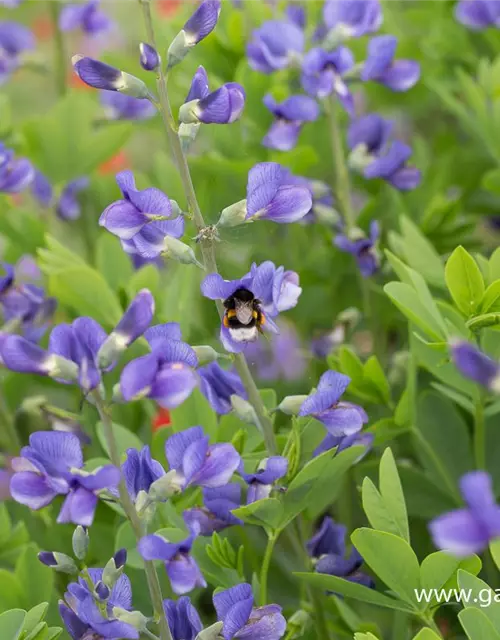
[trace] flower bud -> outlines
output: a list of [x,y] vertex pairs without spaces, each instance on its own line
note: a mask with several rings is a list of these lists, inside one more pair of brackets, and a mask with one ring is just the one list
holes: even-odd
[[236,415],[244,422],[249,424],[258,425],[259,423],[255,410],[251,404],[240,396],[233,394],[230,399],[232,407]]
[[297,611],[289,618],[287,628],[289,635],[290,639],[300,638],[304,635],[307,629],[311,622],[311,618],[308,612],[301,609]]
[[307,399],[308,395],[296,395],[294,396],[288,396],[284,398],[277,408],[279,410],[287,415],[296,415],[298,414],[303,403]]
[[174,39],[169,48],[167,56],[167,65],[169,69],[183,60],[192,48],[212,31],[217,23],[221,7],[221,0],[204,0],[185,24],[183,28]]
[[225,208],[221,213],[217,226],[226,227],[233,227],[246,223],[247,207],[247,200],[243,199]]
[[143,631],[146,629],[149,619],[142,614],[141,612],[137,611],[128,611],[119,607],[113,607],[112,612],[114,618],[125,623],[130,625],[139,631]]
[[155,71],[160,65],[160,58],[158,53],[155,48],[150,45],[146,43],[140,43],[139,47],[140,51],[140,63],[143,68],[148,71]]
[[127,551],[125,548],[121,548],[114,554],[113,559],[115,563],[116,568],[119,569],[123,568],[125,566],[127,559]]
[[194,264],[203,270],[204,267],[197,259],[191,247],[177,239],[167,235],[164,240],[164,252],[167,257],[172,258],[184,264]]
[[172,496],[181,493],[184,485],[184,478],[174,470],[171,470],[152,483],[149,490],[149,498],[155,501],[166,501]]
[[322,223],[327,225],[334,226],[338,225],[341,221],[341,217],[337,210],[330,206],[319,203],[315,203],[313,206],[313,210],[314,214],[318,221]]
[[196,636],[195,640],[218,640],[222,638],[222,634],[223,622],[220,621],[215,623],[209,627],[203,630]]
[[98,581],[96,585],[95,586],[95,592],[100,601],[105,601],[109,598],[110,594],[110,590],[108,586],[103,583],[102,581]]
[[126,563],[127,553],[125,549],[120,549],[108,562],[104,568],[102,576],[102,582],[111,589],[112,589],[114,585],[122,574],[125,563]]
[[38,558],[42,563],[58,572],[70,574],[74,574],[78,573],[78,569],[73,559],[65,554],[57,552],[52,552],[42,551],[38,553]]
[[194,346],[193,349],[197,357],[199,366],[203,366],[218,360],[221,355],[210,346],[206,345],[201,345],[199,346]]
[[72,542],[73,551],[76,557],[80,560],[84,560],[86,556],[88,549],[90,540],[87,529],[79,524],[73,533]]
[[196,138],[197,135],[200,128],[200,123],[188,123],[181,122],[178,129],[178,135],[184,152],[187,152]]
[[94,88],[112,91],[117,91],[136,98],[148,98],[150,94],[144,82],[136,77],[92,58],[78,54],[72,57],[72,63],[75,71],[82,81]]
[[362,317],[360,310],[354,307],[349,307],[338,314],[337,318],[337,322],[353,327],[357,325],[360,321]]

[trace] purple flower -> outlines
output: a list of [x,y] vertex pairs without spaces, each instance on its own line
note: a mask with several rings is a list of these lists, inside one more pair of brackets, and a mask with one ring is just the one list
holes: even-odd
[[491,26],[500,27],[500,0],[460,0],[455,6],[455,16],[458,21],[468,27],[475,30],[481,30]]
[[58,524],[70,522],[84,526],[89,526],[93,523],[95,509],[97,505],[99,492],[117,487],[120,479],[120,471],[109,464],[90,473],[83,471],[83,457],[79,439],[73,434],[61,432],[47,432],[41,431],[31,434],[28,446],[21,449],[21,457],[13,459],[12,466],[15,472],[12,478],[10,487],[12,498],[36,511],[50,504],[57,495],[66,496],[57,520]]
[[263,145],[269,148],[284,151],[288,151],[294,148],[296,144],[301,130],[304,123],[316,120],[319,115],[319,108],[315,100],[307,96],[299,95],[290,96],[283,102],[278,104],[270,94],[264,96],[264,104],[272,113],[276,118],[263,140]]
[[226,310],[221,327],[220,338],[226,350],[236,353],[241,352],[247,343],[256,340],[262,328],[275,332],[279,331],[273,320],[281,311],[289,310],[297,304],[301,291],[298,274],[292,271],[285,271],[283,267],[276,268],[272,262],[267,261],[258,266],[254,262],[251,271],[238,280],[226,281],[218,274],[210,274],[202,281],[201,288],[203,295],[212,300],[223,299]]
[[210,403],[214,411],[221,415],[229,413],[232,409],[231,400],[231,395],[237,395],[246,399],[247,395],[239,375],[234,371],[223,370],[217,362],[214,362],[198,369],[198,373],[200,377],[200,389]]
[[373,589],[374,583],[370,577],[360,572],[359,569],[363,563],[363,559],[354,546],[346,559],[345,537],[348,530],[342,525],[338,525],[329,517],[325,517],[320,528],[306,544],[309,555],[318,560],[315,568],[317,572],[337,576]]
[[398,140],[389,142],[393,124],[376,114],[368,114],[351,122],[348,132],[348,145],[351,150],[350,163],[354,166],[358,166],[366,179],[382,178],[401,191],[412,190],[419,185],[421,178],[420,171],[413,167],[405,166],[412,153],[411,147]]
[[122,466],[122,471],[130,497],[135,502],[140,491],[148,492],[151,486],[154,482],[165,474],[165,472],[161,464],[152,458],[149,446],[145,445],[140,452],[132,448],[127,449],[127,458]]
[[361,73],[361,79],[364,81],[375,81],[386,86],[394,91],[406,91],[414,86],[420,77],[420,66],[416,61],[410,60],[394,60],[395,53],[397,46],[397,37],[388,35],[374,37],[369,43],[367,59],[364,64]]
[[306,25],[306,14],[305,7],[298,3],[294,2],[287,6],[285,12],[287,17],[289,21],[297,26],[301,29],[305,29]]
[[374,434],[370,433],[356,433],[346,436],[334,436],[329,433],[315,450],[313,456],[315,457],[334,448],[337,448],[336,455],[342,451],[353,446],[364,446],[365,450],[357,461],[361,460],[370,450],[373,444],[374,438]]
[[316,392],[309,395],[302,405],[298,416],[304,416],[311,415],[324,424],[330,434],[334,436],[346,436],[359,432],[368,420],[366,412],[360,407],[351,403],[339,400],[350,383],[350,378],[331,369],[321,376]]
[[172,635],[172,640],[194,640],[203,627],[203,625],[195,608],[192,604],[189,597],[183,596],[176,601],[170,600],[164,600],[163,605],[169,628]]
[[354,65],[354,58],[352,52],[344,46],[340,46],[336,50],[329,52],[319,47],[311,49],[305,56],[302,65],[302,85],[305,91],[314,97],[323,98],[335,94],[347,113],[352,116],[354,112],[354,104],[353,97],[343,78],[344,74],[352,69]]
[[244,524],[241,520],[232,514],[232,510],[241,507],[241,488],[239,484],[235,483],[231,483],[218,488],[203,488],[203,507],[195,507],[185,511],[183,515],[184,520],[189,530],[194,531],[199,535],[204,536],[209,536],[230,526]]
[[[140,634],[134,627],[113,617],[113,607],[118,607],[130,611],[132,607],[132,591],[129,577],[121,575],[111,590],[105,606],[106,614],[105,616],[100,607],[100,601],[94,596],[93,591],[85,579],[79,577],[78,582],[70,583],[64,597],[65,601],[59,601],[59,610],[61,617],[72,640],[91,640],[96,637],[103,640],[138,639]],[[88,572],[94,587],[102,584],[103,569],[89,568]]]
[[217,24],[221,9],[221,0],[204,0],[184,25],[183,30],[185,32],[187,42],[192,46],[197,44],[211,33]]
[[279,334],[273,335],[267,342],[261,341],[249,344],[245,353],[247,360],[255,368],[258,379],[273,381],[280,379],[289,380],[297,380],[303,377],[307,365],[306,360],[295,328],[290,323],[279,323]]
[[451,344],[451,351],[453,362],[462,375],[471,380],[491,390],[497,391],[500,386],[500,367],[498,363],[483,353],[475,346],[465,341],[458,340]]
[[225,124],[232,123],[240,117],[244,107],[246,95],[244,89],[240,84],[233,82],[227,83],[212,93],[209,92],[208,78],[205,69],[200,65],[194,75],[190,89],[185,102],[179,112],[179,120],[185,124]]
[[32,342],[37,342],[44,335],[57,304],[55,298],[47,297],[43,288],[36,284],[42,276],[34,262],[28,255],[19,260],[15,267],[6,263],[2,265],[6,273],[0,280],[0,301],[4,322],[19,325],[20,331],[25,338]]
[[[35,170],[30,161],[25,158],[15,158],[12,150],[6,148],[4,144],[0,142],[0,193],[18,193],[28,188],[35,178]],[[0,26],[0,39],[1,37],[1,25]],[[1,38],[0,40],[0,52],[1,50]]]
[[180,482],[184,487],[192,485],[213,488],[218,488],[226,485],[240,465],[240,457],[233,445],[226,443],[210,445],[208,436],[205,436],[202,427],[197,426],[184,430],[169,437],[165,445],[165,453],[171,470],[175,470],[179,474]]
[[169,409],[179,406],[191,393],[197,384],[197,380],[194,370],[198,363],[196,355],[192,348],[181,340],[181,333],[180,326],[176,323],[168,323],[154,326],[143,333],[151,348],[151,353],[133,360],[126,365],[122,372],[120,382],[120,389],[124,399],[129,401],[143,397],[149,397],[157,401],[160,406]]
[[0,0],[0,4],[1,4],[6,7],[10,8],[14,8],[20,5],[22,1],[23,0]]
[[[35,46],[35,38],[32,32],[24,26],[16,22],[10,21],[0,21],[0,85],[2,85],[21,64],[22,54],[26,51],[32,50]],[[0,143],[0,168],[2,164],[2,146]]]
[[376,250],[376,245],[379,235],[379,227],[377,221],[372,221],[370,228],[370,233],[369,237],[362,237],[358,239],[351,239],[347,236],[343,234],[337,235],[334,240],[335,246],[342,250],[355,256],[360,272],[363,277],[370,277],[379,270],[380,260]]
[[122,246],[127,253],[139,255],[146,258],[154,258],[160,255],[164,250],[164,237],[169,236],[180,238],[184,232],[184,219],[182,215],[171,219],[172,211],[172,204],[168,197],[158,189],[152,188],[141,190],[136,190],[134,177],[132,171],[123,171],[116,175],[116,180],[124,198],[114,202],[106,208],[99,218],[99,224],[120,238]]
[[241,638],[247,640],[278,640],[283,637],[286,631],[286,621],[281,613],[282,609],[277,605],[267,605],[262,607],[254,608],[254,598],[250,584],[243,583],[224,591],[220,591],[212,597],[218,620],[223,622],[222,634],[225,640],[232,640],[232,638]]
[[170,542],[161,536],[154,534],[145,536],[139,541],[138,548],[140,554],[146,560],[162,560],[165,564],[165,568],[170,581],[173,592],[180,595],[187,593],[198,587],[206,587],[207,585],[195,560],[190,554],[196,535],[191,535],[186,539],[177,543]]
[[111,120],[144,120],[153,117],[157,112],[155,107],[149,100],[142,98],[136,98],[125,94],[106,91],[102,91],[100,98],[101,103],[104,108],[107,117]]
[[80,28],[84,33],[90,36],[94,36],[110,30],[113,25],[112,21],[100,8],[100,4],[99,0],[89,0],[83,4],[69,4],[63,7],[59,19],[59,26],[62,31],[72,31]]
[[56,210],[59,217],[64,220],[75,220],[79,218],[81,214],[81,207],[76,195],[89,187],[89,178],[85,177],[80,177],[70,182],[63,188],[57,204]]
[[305,38],[302,29],[293,22],[272,20],[264,23],[261,27],[253,32],[251,41],[247,46],[247,54],[250,67],[255,70],[268,74],[278,70],[288,68],[294,61],[299,60],[304,49]]
[[52,204],[53,198],[53,188],[46,176],[36,169],[33,181],[31,185],[31,190],[34,197],[42,207],[48,207]]
[[383,20],[381,7],[379,0],[327,0],[323,9],[323,15],[324,21],[328,29],[333,29],[342,36],[351,37],[359,37],[377,31],[381,25]]
[[251,221],[261,219],[265,219],[280,223],[296,222],[305,216],[310,210],[312,206],[312,197],[308,188],[302,185],[297,185],[289,171],[277,163],[269,162],[257,163],[249,172],[247,187],[246,220]]
[[247,504],[270,497],[274,483],[286,475],[288,468],[288,460],[281,456],[275,456],[262,460],[256,472],[248,474],[244,472],[243,464],[241,463],[239,471],[240,474],[248,485]]
[[496,506],[490,474],[480,471],[466,473],[460,480],[460,491],[466,504],[465,508],[452,511],[436,518],[428,525],[435,545],[439,548],[450,552],[457,556],[466,556],[484,551],[488,546],[489,542],[500,536],[500,507]]
[[136,77],[95,59],[78,54],[72,57],[72,63],[75,72],[82,81],[93,88],[124,93],[125,94],[137,98],[148,98],[150,94],[144,82]]
[[140,49],[140,63],[143,68],[148,71],[155,71],[159,66],[161,62],[159,55],[155,48],[150,45],[146,43],[140,43],[139,47]]

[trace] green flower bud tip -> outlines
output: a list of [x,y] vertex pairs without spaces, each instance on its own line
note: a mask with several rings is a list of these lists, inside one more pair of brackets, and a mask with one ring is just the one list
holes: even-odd
[[72,542],[73,551],[75,555],[79,560],[83,560],[86,556],[88,550],[90,539],[87,530],[82,525],[78,525],[73,533]]
[[288,415],[297,415],[299,412],[302,405],[308,396],[306,395],[296,395],[294,396],[288,396],[284,398],[277,408],[282,412]]
[[249,424],[258,425],[258,420],[257,416],[253,407],[249,402],[234,393],[230,398],[232,407],[234,411],[238,418],[245,422]]
[[226,227],[233,227],[246,223],[247,207],[247,203],[246,198],[225,208],[221,213],[217,226]]

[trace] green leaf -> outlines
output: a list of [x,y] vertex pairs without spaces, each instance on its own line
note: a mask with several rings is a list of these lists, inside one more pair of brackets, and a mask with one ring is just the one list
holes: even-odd
[[497,538],[490,543],[489,548],[494,561],[496,566],[500,569],[500,539],[498,538]]
[[[427,591],[444,589],[448,590],[455,589],[458,583],[458,570],[464,570],[474,575],[477,575],[481,569],[481,561],[478,557],[474,555],[468,558],[457,558],[443,551],[439,551],[431,554],[424,559],[420,567],[421,583],[422,589]],[[428,607],[433,606],[435,599],[430,603],[428,603]]]
[[499,640],[500,636],[492,623],[488,618],[485,610],[467,608],[460,612],[458,615],[459,620],[469,640]]
[[131,261],[129,257],[124,251],[118,239],[110,234],[101,234],[97,240],[96,249],[96,266],[97,270],[105,279],[113,291],[118,291],[120,287],[125,288],[130,279],[136,275],[133,269]]
[[419,399],[417,406],[417,420],[416,429],[419,435],[419,442],[417,446],[417,454],[437,484],[443,487],[454,497],[458,496],[458,484],[461,476],[474,467],[471,451],[469,431],[466,422],[450,400],[434,392],[425,392]]
[[209,402],[197,387],[193,392],[180,406],[170,411],[172,425],[171,429],[175,432],[182,431],[194,426],[202,425],[206,434],[214,440],[217,432],[217,417]]
[[462,246],[458,246],[447,261],[445,269],[446,283],[455,304],[466,316],[470,316],[477,308],[481,302],[485,291],[485,287],[483,277],[479,268],[471,255],[462,247]]
[[18,559],[16,565],[16,577],[23,586],[23,603],[28,610],[41,602],[50,601],[53,594],[54,575],[53,570],[41,563],[38,559],[38,550],[35,545],[29,544],[25,549]]
[[[120,458],[124,456],[128,448],[132,448],[140,451],[144,445],[140,439],[136,434],[120,424],[113,423],[113,430]],[[109,450],[105,436],[104,426],[102,422],[97,422],[96,429],[97,436],[102,447],[108,456],[110,456]]]
[[0,637],[3,640],[17,640],[19,637],[22,630],[26,612],[20,609],[13,609],[9,611],[6,611],[0,615]]
[[22,585],[16,574],[4,569],[0,569],[0,608],[4,610],[21,606],[23,603],[24,598]]
[[460,589],[467,593],[468,599],[461,602],[465,608],[471,608],[480,609],[487,617],[493,625],[495,629],[500,629],[500,603],[496,601],[497,595],[493,589],[482,580],[468,572],[460,569],[458,572],[458,585]]
[[496,312],[500,311],[500,280],[496,280],[488,286],[485,292],[481,301],[480,308],[481,315],[488,312]]
[[418,272],[432,285],[443,288],[445,287],[445,272],[443,263],[439,255],[432,244],[415,224],[406,216],[400,216],[400,226],[403,237],[405,257],[409,265]]
[[441,636],[437,635],[434,631],[428,628],[424,628],[420,630],[416,636],[414,636],[413,640],[441,640]]
[[354,638],[356,640],[379,640],[378,638],[371,633],[367,632],[369,633],[355,633]]
[[413,323],[425,332],[429,337],[438,342],[443,341],[446,337],[422,301],[416,296],[415,291],[412,287],[406,284],[397,282],[390,282],[384,286],[384,291],[399,310]]
[[90,316],[100,323],[109,327],[117,324],[122,315],[122,309],[116,295],[101,275],[88,265],[70,267],[49,276],[49,288],[50,294],[56,297],[62,305],[66,305],[74,309],[79,315]]
[[312,586],[325,591],[329,591],[340,594],[346,597],[378,606],[391,609],[412,613],[414,609],[404,602],[385,595],[375,590],[339,577],[318,573],[293,573],[299,579],[306,582]]
[[308,462],[290,484],[286,493],[283,498],[284,512],[281,527],[285,526],[301,512],[306,509],[311,513],[318,514],[335,499],[332,490],[335,486],[340,489],[340,480],[347,471],[361,455],[363,448],[358,446],[348,448],[336,455],[334,451],[328,451]]
[[362,487],[362,494],[363,508],[371,525],[376,529],[397,535],[409,542],[409,532],[407,512],[402,486],[391,449],[386,449],[380,461],[379,476],[380,492],[369,478],[365,478]]
[[402,599],[417,609],[421,608],[415,597],[415,590],[420,588],[420,572],[418,560],[410,545],[403,539],[393,534],[362,528],[353,532],[351,539],[354,545],[369,566],[382,581]]
[[241,507],[232,511],[233,515],[241,519],[246,523],[264,527],[274,530],[278,529],[283,519],[283,504],[278,500],[274,498],[266,498]]
[[32,631],[40,622],[44,621],[47,611],[49,606],[47,602],[42,602],[28,611],[25,618],[23,626],[23,632],[28,633]]
[[375,355],[371,355],[365,363],[363,370],[364,377],[376,387],[384,404],[390,404],[390,386],[386,376],[381,366],[379,361]]
[[128,566],[134,569],[144,569],[144,562],[137,549],[137,540],[133,530],[129,522],[128,521],[121,524],[116,534],[115,547],[117,549],[125,548],[127,551],[127,566]]
[[126,288],[127,292],[130,298],[133,298],[140,290],[145,288],[150,290],[153,295],[156,299],[159,294],[160,284],[160,275],[157,267],[153,264],[146,264],[136,271],[133,274],[129,279]]
[[490,257],[489,262],[490,279],[493,281],[500,280],[500,247],[497,247]]

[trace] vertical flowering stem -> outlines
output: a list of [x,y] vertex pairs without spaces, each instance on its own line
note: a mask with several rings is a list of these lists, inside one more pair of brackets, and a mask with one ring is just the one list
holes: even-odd
[[[348,170],[342,137],[339,116],[339,106],[335,96],[331,96],[330,100],[326,103],[328,119],[330,128],[332,153],[335,177],[334,184],[334,192],[338,208],[342,214],[345,225],[347,236],[354,229],[356,222],[351,200],[349,170]],[[375,319],[371,310],[370,292],[367,283],[361,274],[359,274],[360,288],[362,293],[364,314],[367,320],[372,325],[372,333],[374,337],[377,333],[374,325]]]
[[[175,124],[168,96],[166,77],[160,64],[157,76],[157,85],[160,103],[159,108],[166,131],[170,147],[182,181],[189,209],[199,234],[199,239],[205,270],[209,273],[218,273],[218,269],[214,249],[214,234],[212,228],[206,226],[197,198],[186,157],[182,148]],[[247,393],[249,401],[252,405],[260,423],[268,452],[272,455],[277,452],[273,426],[248,366],[244,354],[235,354],[234,359],[235,365]],[[147,35],[150,44],[157,50],[150,5],[150,0],[139,0],[142,7]],[[216,304],[219,315],[223,317],[224,311],[222,303],[218,300]]]
[[476,465],[477,469],[486,470],[486,441],[485,426],[484,407],[482,395],[483,394],[479,393],[475,403],[474,424],[474,452]]
[[[144,565],[152,604],[155,614],[155,618],[158,623],[160,632],[160,640],[173,640],[164,612],[161,588],[156,570],[152,561],[144,561]],[[98,391],[94,391],[92,397],[102,422],[104,429],[104,434],[110,455],[111,463],[120,469],[121,463],[113,428],[112,420],[104,403],[103,399]],[[119,486],[119,492],[120,502],[131,525],[138,542],[142,538],[145,533],[140,519],[138,515],[127,490],[123,476],[122,475]]]
[[259,596],[260,606],[264,606],[267,602],[268,584],[268,575],[273,552],[280,532],[273,532],[268,534],[268,541],[262,565],[260,577],[260,592]]
[[60,96],[65,95],[67,89],[66,76],[66,58],[63,34],[59,26],[60,8],[60,4],[59,0],[49,0],[50,12],[52,20],[54,52],[54,59],[56,71],[55,75],[57,90]]
[[15,427],[12,415],[10,413],[6,405],[3,395],[0,393],[0,420],[3,426],[2,432],[5,434],[5,443],[9,452],[17,455],[21,447],[21,442]]

